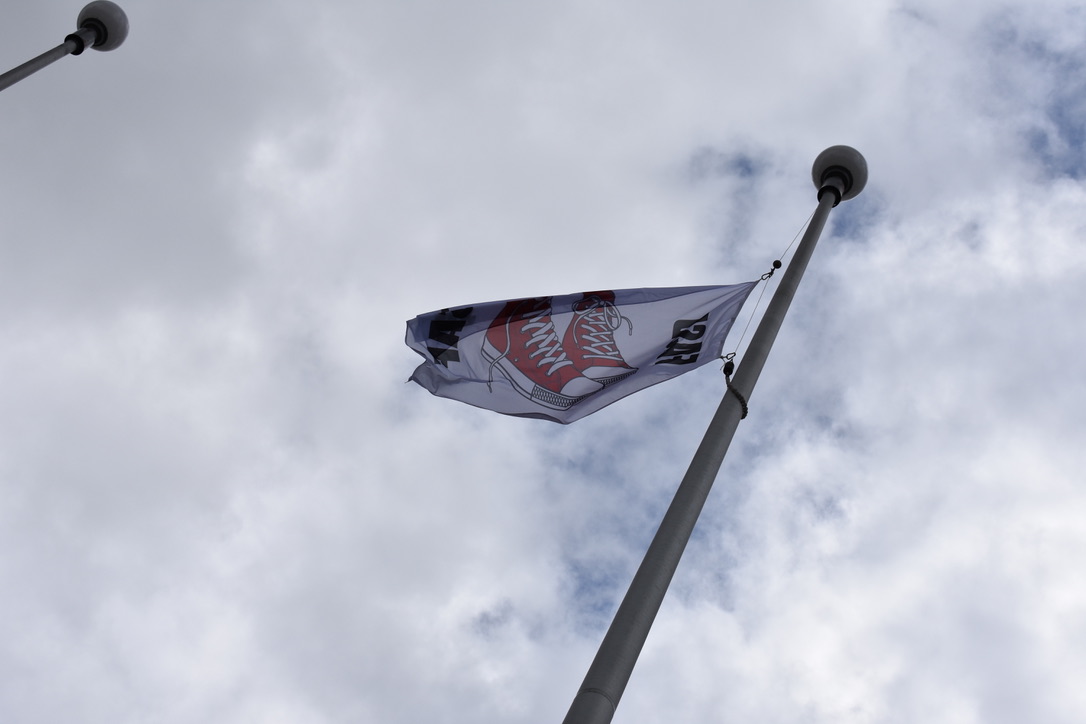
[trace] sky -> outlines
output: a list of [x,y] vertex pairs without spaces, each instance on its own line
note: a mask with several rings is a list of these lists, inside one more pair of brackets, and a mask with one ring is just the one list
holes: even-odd
[[[760,277],[787,248],[815,207],[810,165],[824,147],[845,143],[865,154],[871,175],[864,193],[834,210],[613,721],[905,724],[1079,723],[1086,717],[1086,394],[1082,310],[1086,308],[1086,10],[1065,0],[668,2],[454,2],[126,0],[131,33],[120,49],[65,58],[0,94],[0,720],[14,722],[516,723],[561,721],[725,387],[715,364],[634,395],[569,426],[502,416],[436,397],[406,380],[420,359],[403,344],[406,320],[441,307],[586,290],[738,283]],[[80,4],[15,0],[0,25],[1,71],[50,49],[73,29]],[[756,291],[725,348],[742,356],[747,319],[757,322]]]

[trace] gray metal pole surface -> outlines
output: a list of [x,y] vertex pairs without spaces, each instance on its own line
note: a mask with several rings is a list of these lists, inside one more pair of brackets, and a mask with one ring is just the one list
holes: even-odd
[[[601,644],[597,654],[564,720],[564,724],[607,724],[611,721],[639,655],[742,416],[742,403],[729,391],[722,400]],[[815,213],[753,337],[734,378],[733,387],[748,400],[832,208],[841,200],[855,197],[866,183],[866,163],[859,153],[849,147],[837,146],[826,150],[816,160],[813,172],[819,200]]]
[[70,54],[80,55],[87,46],[102,51],[111,50],[119,46],[127,36],[129,27],[127,17],[121,8],[108,0],[95,0],[83,8],[77,18],[78,29],[66,37],[63,43],[9,71],[0,75],[0,92],[56,61]]
[[77,44],[71,40],[67,40],[55,48],[5,73],[0,76],[0,92],[41,69],[73,52]]

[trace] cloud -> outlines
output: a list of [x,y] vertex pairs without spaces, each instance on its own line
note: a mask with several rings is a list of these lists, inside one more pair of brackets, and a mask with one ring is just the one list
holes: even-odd
[[[495,415],[434,398],[404,381],[418,360],[402,343],[405,319],[442,306],[583,289],[737,282],[765,273],[815,208],[809,165],[824,146],[847,142],[866,154],[872,177],[863,195],[835,209],[626,692],[615,721],[1080,721],[1085,592],[1081,569],[1083,387],[1078,310],[1083,308],[1081,137],[1075,120],[1082,14],[1069,3],[1036,4],[686,4],[399,4],[143,4],[128,9],[133,32],[118,51],[67,58],[3,93],[0,259],[0,582],[0,712],[11,721],[167,721],[535,721],[561,718],[724,389],[713,365],[625,400],[567,428]],[[0,28],[11,66],[59,41],[74,17],[33,4]]]

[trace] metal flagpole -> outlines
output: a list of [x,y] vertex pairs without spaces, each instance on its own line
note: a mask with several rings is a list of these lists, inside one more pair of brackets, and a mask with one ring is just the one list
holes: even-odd
[[[564,724],[607,724],[611,721],[655,617],[742,416],[742,402],[730,389],[724,396],[661,523],[564,720]],[[746,400],[751,394],[832,207],[859,194],[867,180],[867,164],[861,153],[847,146],[834,146],[823,151],[816,159],[812,173],[819,203],[793,258],[789,264],[737,370],[732,386]]]
[[114,3],[107,0],[95,0],[84,7],[77,17],[77,30],[66,37],[63,43],[0,76],[0,92],[10,86],[69,54],[80,55],[87,46],[102,51],[112,50],[122,44],[127,36],[129,26],[127,17],[123,10]]

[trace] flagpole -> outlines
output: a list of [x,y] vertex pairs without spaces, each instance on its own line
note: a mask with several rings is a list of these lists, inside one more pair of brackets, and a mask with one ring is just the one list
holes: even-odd
[[70,54],[79,55],[88,47],[101,51],[111,50],[121,45],[127,36],[129,28],[127,16],[121,8],[109,0],[95,0],[85,6],[77,17],[77,30],[66,37],[63,43],[48,51],[0,75],[0,92],[56,61]]
[[[743,403],[730,389],[724,396],[661,523],[564,720],[564,724],[607,724],[611,721],[655,617],[742,416]],[[819,203],[793,258],[781,278],[778,287],[735,374],[732,388],[745,399],[749,399],[832,207],[859,194],[868,179],[866,161],[858,151],[847,146],[834,146],[823,151],[814,162],[812,173]]]

